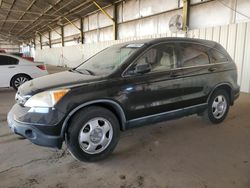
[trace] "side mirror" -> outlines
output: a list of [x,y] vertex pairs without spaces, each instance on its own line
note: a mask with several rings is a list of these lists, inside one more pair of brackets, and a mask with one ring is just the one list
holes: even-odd
[[135,72],[136,73],[143,74],[149,72],[150,72],[151,68],[151,65],[145,61],[147,60],[145,59],[143,59],[136,65],[134,73]]

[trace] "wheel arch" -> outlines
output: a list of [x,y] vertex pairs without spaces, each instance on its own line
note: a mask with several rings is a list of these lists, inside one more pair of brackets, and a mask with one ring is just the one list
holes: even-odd
[[14,75],[13,75],[11,79],[10,80],[10,84],[9,82],[10,87],[14,86],[12,84],[14,78],[20,75],[24,75],[28,77],[29,77],[30,80],[33,78],[29,75],[25,73],[18,73]]
[[114,113],[118,120],[120,125],[120,130],[124,131],[125,129],[126,118],[125,115],[123,108],[116,102],[112,100],[106,99],[99,99],[101,100],[96,100],[87,102],[80,105],[75,108],[68,114],[63,123],[61,131],[61,137],[63,138],[69,127],[69,123],[72,117],[78,112],[82,109],[86,107],[93,106],[98,106],[103,107],[109,110]]
[[232,106],[234,102],[233,95],[233,88],[231,84],[229,83],[221,83],[219,84],[218,84],[214,87],[210,93],[208,98],[207,101],[207,103],[210,99],[212,95],[216,90],[221,89],[226,90],[228,92],[229,96],[230,103]]

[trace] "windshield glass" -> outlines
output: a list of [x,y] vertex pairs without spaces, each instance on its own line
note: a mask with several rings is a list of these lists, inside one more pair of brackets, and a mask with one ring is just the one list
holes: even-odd
[[110,74],[116,69],[128,58],[136,51],[141,47],[144,45],[142,44],[129,44],[123,45],[125,44],[122,44],[113,46],[107,48],[100,52],[95,55],[76,68],[76,70],[81,72],[84,73],[88,72],[93,74],[94,75],[106,75]]

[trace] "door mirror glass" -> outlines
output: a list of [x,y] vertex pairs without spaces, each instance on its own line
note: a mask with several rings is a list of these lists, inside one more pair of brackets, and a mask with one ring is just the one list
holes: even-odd
[[151,68],[151,66],[148,62],[147,64],[146,58],[141,58],[139,63],[136,65],[135,69],[135,73],[143,74],[149,72],[150,72]]

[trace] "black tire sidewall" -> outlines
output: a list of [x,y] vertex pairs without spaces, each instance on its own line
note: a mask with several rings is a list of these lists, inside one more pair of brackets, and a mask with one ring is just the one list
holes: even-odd
[[11,81],[11,86],[16,90],[18,90],[18,87],[15,86],[15,80],[20,77],[24,77],[28,79],[27,81],[31,80],[30,79],[30,77],[26,75],[20,74],[15,76],[14,76]]
[[[229,94],[224,90],[218,90],[214,92],[211,97],[208,103],[208,114],[207,114],[210,121],[215,124],[221,123],[226,117],[228,113],[230,105]],[[222,117],[218,119],[214,117],[212,110],[212,106],[214,99],[218,96],[220,95],[224,96],[224,99],[225,97],[227,103],[227,107],[225,112],[223,116]]]
[[[90,162],[98,161],[103,159],[113,151],[118,142],[119,138],[119,123],[115,115],[110,111],[104,108],[100,107],[88,107],[79,111],[73,118],[69,126],[68,132],[67,145],[72,155],[77,159],[81,161]],[[107,148],[103,151],[97,154],[89,154],[83,151],[80,146],[78,141],[79,133],[84,125],[91,119],[92,119],[97,117],[101,117],[107,119],[110,123],[113,129],[113,137],[110,143]]]

